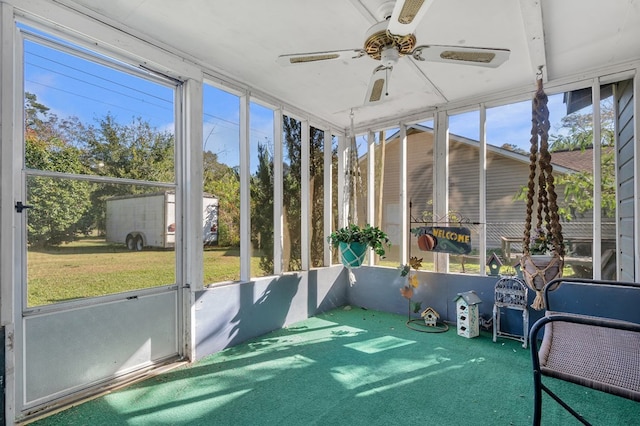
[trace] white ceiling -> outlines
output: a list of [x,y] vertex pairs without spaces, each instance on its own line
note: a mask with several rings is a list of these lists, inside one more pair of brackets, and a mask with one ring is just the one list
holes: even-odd
[[372,70],[381,63],[365,56],[356,60],[317,62],[285,67],[275,62],[279,54],[362,48],[366,30],[378,20],[378,9],[385,0],[89,0],[60,0],[65,4],[88,9],[107,18],[107,21],[135,34],[148,36],[186,57],[206,66],[232,81],[262,92],[342,128],[349,127],[349,111],[353,108],[357,127],[419,113],[447,103],[459,105],[498,94],[533,89],[537,67],[544,64],[545,79],[550,82],[577,78],[599,69],[608,69],[640,59],[640,0],[435,0],[415,32],[419,44],[434,44],[505,48],[511,51],[509,60],[496,69],[454,64],[418,62],[409,57],[402,57],[393,70],[389,86],[389,97],[374,106],[362,106]]

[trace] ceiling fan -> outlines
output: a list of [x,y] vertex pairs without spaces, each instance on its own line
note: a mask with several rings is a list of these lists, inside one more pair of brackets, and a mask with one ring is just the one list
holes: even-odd
[[374,70],[368,87],[365,104],[375,103],[382,100],[388,94],[387,87],[391,71],[401,57],[409,56],[418,61],[442,62],[496,68],[509,59],[509,49],[440,45],[416,45],[417,41],[414,32],[433,0],[396,0],[382,3],[378,11],[382,20],[366,30],[364,48],[306,53],[280,55],[277,61],[283,65],[293,65],[339,59],[356,59],[366,56],[382,62]]

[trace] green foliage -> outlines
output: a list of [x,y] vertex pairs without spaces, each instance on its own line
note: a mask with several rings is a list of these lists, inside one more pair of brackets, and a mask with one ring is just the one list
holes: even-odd
[[[568,221],[583,217],[593,210],[594,180],[592,171],[578,171],[565,174],[554,173],[556,187],[563,188],[564,197],[559,206],[558,212],[561,218]],[[614,147],[615,139],[614,114],[613,107],[610,102],[604,102],[601,109],[601,143],[602,149],[600,170],[602,180],[601,195],[602,217],[614,217],[616,207],[615,194],[615,154]],[[562,118],[560,127],[569,131],[560,135],[550,135],[550,150],[553,163],[553,152],[565,150],[582,151],[593,148],[593,113],[574,113]],[[527,186],[521,187],[514,199],[519,200],[526,200]]]
[[[583,171],[569,174],[558,175],[556,179],[556,185],[564,187],[564,202],[559,207],[559,214],[566,220],[572,220],[577,217],[582,217],[593,209],[594,178],[591,172]],[[601,192],[601,198],[602,216],[611,218],[614,217],[616,205],[615,196],[615,167],[614,152],[611,148],[602,151],[601,160],[601,177],[602,181]]]
[[252,241],[255,247],[261,251],[262,255],[260,259],[260,268],[267,274],[273,273],[274,268],[273,261],[273,246],[274,242],[273,231],[273,196],[274,190],[273,181],[273,155],[268,149],[268,145],[259,143],[258,146],[258,166],[256,171],[251,178],[251,205],[252,213],[251,217],[252,237]]
[[285,249],[283,255],[284,266],[286,271],[296,271],[302,268],[301,262],[302,256],[301,249],[302,245],[301,234],[301,214],[302,210],[301,195],[302,175],[301,177],[302,155],[302,123],[294,118],[283,116],[283,140],[284,148],[283,181],[284,185],[283,198],[283,204],[285,243]]
[[[603,217],[613,217],[615,213],[615,168],[614,149],[615,137],[614,112],[612,103],[609,99],[601,105],[601,141],[602,151],[600,168],[602,181],[601,196],[602,213]],[[581,171],[573,173],[556,176],[556,185],[564,187],[564,202],[559,207],[559,213],[566,221],[581,217],[593,209],[594,180],[592,172]],[[593,147],[593,114],[589,113],[584,114],[574,113],[562,118],[561,127],[569,130],[567,134],[551,136],[551,141],[550,151],[569,150],[585,150]]]
[[319,267],[324,265],[324,221],[330,219],[324,217],[324,208],[325,204],[324,195],[324,132],[311,126],[310,131],[310,195],[309,193],[311,222],[310,223],[310,259],[312,267]]
[[348,243],[355,242],[365,244],[372,248],[377,255],[384,257],[386,252],[385,247],[389,247],[390,245],[389,239],[386,233],[385,233],[377,227],[373,227],[367,224],[362,228],[355,224],[350,224],[331,233],[327,238],[327,240],[331,245],[336,246],[341,242]]
[[[566,116],[561,119],[560,128],[568,130],[565,134],[550,135],[550,151],[585,149],[593,146],[593,113],[580,113],[576,112]],[[602,146],[613,146],[615,139],[614,111],[611,99],[601,105],[601,142]]]
[[163,182],[171,182],[175,181],[174,162],[174,137],[172,133],[158,130],[139,117],[127,124],[118,123],[112,115],[108,115],[98,121],[97,126],[92,125],[81,135],[82,141],[86,145],[87,162],[92,165],[95,174],[112,177]]
[[[171,182],[175,181],[174,164],[174,137],[170,132],[157,130],[139,117],[126,124],[117,122],[111,114],[97,120],[97,125],[92,125],[78,135],[84,147],[85,162],[90,166],[90,174],[129,179],[164,182]],[[90,219],[98,230],[104,232],[106,225],[106,199],[116,196],[144,193],[157,190],[157,188],[140,186],[136,187],[121,185],[99,185],[91,194],[92,207],[89,213]]]
[[239,247],[240,241],[240,232],[239,228],[240,218],[240,183],[238,170],[227,165],[219,162],[217,155],[207,150],[203,155],[204,171],[203,188],[205,192],[215,195],[219,200],[219,215],[218,219],[219,239],[219,245],[226,247]]
[[550,254],[554,248],[552,235],[543,228],[536,228],[530,238],[530,253],[535,255],[538,254]]
[[36,177],[31,177],[28,182],[28,201],[35,207],[29,211],[28,229],[28,242],[31,247],[44,247],[62,244],[76,240],[79,234],[88,233],[89,227],[87,223],[82,221],[84,214],[90,207],[89,194],[90,184],[86,182]]
[[[111,114],[97,121],[99,125],[86,127],[76,118],[60,119],[45,106],[38,102],[35,94],[25,93],[25,166],[32,169],[72,174],[95,175],[151,181],[175,182],[174,163],[174,138],[170,132],[156,130],[139,117],[128,124],[119,124]],[[76,179],[48,178],[34,178],[29,180],[27,187],[27,201],[36,207],[29,212],[28,229],[28,241],[32,247],[44,247],[73,241],[81,234],[88,234],[92,229],[105,230],[105,200],[112,196],[153,191],[151,187],[108,184],[95,184]]]
[[[79,233],[86,233],[91,226],[82,219],[90,207],[90,185],[88,182],[46,177],[30,177],[27,183],[27,203],[35,207],[28,212],[28,242],[31,247],[45,247],[74,241]],[[35,96],[27,94],[25,101],[26,120],[25,137],[25,164],[30,168],[63,173],[81,173],[87,170],[82,161],[82,151],[71,144],[67,139],[67,133],[55,115],[49,115],[47,108],[37,102]]]

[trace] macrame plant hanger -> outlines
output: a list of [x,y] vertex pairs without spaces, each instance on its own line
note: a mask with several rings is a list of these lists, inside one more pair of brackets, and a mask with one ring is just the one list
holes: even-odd
[[[344,170],[345,176],[344,196],[347,201],[346,224],[358,224],[358,188],[362,186],[361,177],[354,125],[354,113],[351,109],[350,116],[349,151]],[[351,268],[358,268],[363,259],[358,259],[358,255],[351,250],[351,248],[346,248],[354,259],[354,264],[348,263],[344,265],[348,270],[349,281],[351,285],[355,284],[356,279]]]
[[345,196],[348,201],[348,207],[347,224],[358,224],[358,190],[361,186],[361,182],[358,154],[354,124],[354,113],[351,109],[350,116],[350,126],[349,147],[349,151],[347,160],[347,164],[345,168],[346,177],[345,182]]
[[[526,208],[526,218],[523,242],[523,256],[521,260],[522,270],[526,284],[537,293],[531,307],[537,310],[545,309],[542,293],[544,286],[553,279],[561,277],[564,263],[565,252],[561,226],[559,218],[557,200],[552,172],[551,156],[548,150],[548,144],[550,124],[547,103],[548,99],[543,89],[541,68],[537,76],[537,90],[532,103],[532,121],[529,175]],[[535,194],[537,197],[537,212],[535,229],[543,231],[550,240],[553,254],[543,259],[532,255],[530,247],[533,210]]]

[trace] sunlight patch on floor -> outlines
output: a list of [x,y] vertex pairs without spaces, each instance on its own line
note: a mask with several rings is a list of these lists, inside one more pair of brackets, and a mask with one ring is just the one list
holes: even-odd
[[175,408],[173,404],[167,406],[166,408],[158,407],[152,411],[146,410],[141,410],[140,414],[130,413],[127,419],[127,425],[133,425],[166,424],[174,424],[179,420],[180,424],[185,424],[185,422],[197,422],[199,419],[206,418],[207,413],[211,412],[214,408],[219,409],[223,406],[253,391],[254,390],[250,388],[215,396],[209,396],[205,398],[196,398],[178,401],[183,408],[179,419],[175,419]]
[[327,328],[309,329],[302,327],[287,329],[287,333],[277,336],[269,338],[263,338],[254,342],[246,343],[249,350],[244,353],[239,353],[233,348],[229,348],[226,353],[220,355],[220,359],[228,359],[239,360],[249,358],[262,356],[269,353],[289,350],[294,347],[298,347],[305,346],[327,342],[337,338],[346,338],[358,336],[368,332],[359,328],[347,326],[332,326]]
[[307,368],[317,362],[311,359],[298,354],[287,357],[283,357],[218,371],[169,381],[163,387],[145,387],[125,389],[118,394],[118,398],[111,395],[106,397],[115,409],[124,413],[129,412],[134,401],[136,407],[141,407],[147,404],[152,406],[165,399],[167,395],[172,395],[175,400],[188,400],[194,395],[200,395],[203,389],[207,390],[208,399],[218,398],[217,394],[224,395],[237,393],[236,389],[243,387],[253,387],[257,383],[273,379],[284,371]]
[[403,380],[398,381],[385,385],[380,386],[375,388],[369,389],[356,395],[360,397],[369,396],[373,394],[386,391],[403,386],[422,380],[426,379],[427,377],[445,373],[454,370],[459,369],[464,367],[461,365],[451,365],[453,366],[444,367],[434,371],[418,376],[411,377]]
[[450,361],[450,359],[436,354],[432,354],[427,356],[420,356],[414,359],[404,357],[400,358],[391,358],[380,364],[362,365],[350,364],[336,367],[332,369],[331,374],[334,379],[340,383],[347,389],[356,389],[373,385],[377,383],[388,381],[395,381],[399,376],[407,374],[413,374],[440,364]]
[[385,336],[377,338],[348,344],[344,346],[368,354],[372,354],[416,343],[416,341],[403,339],[391,336]]

